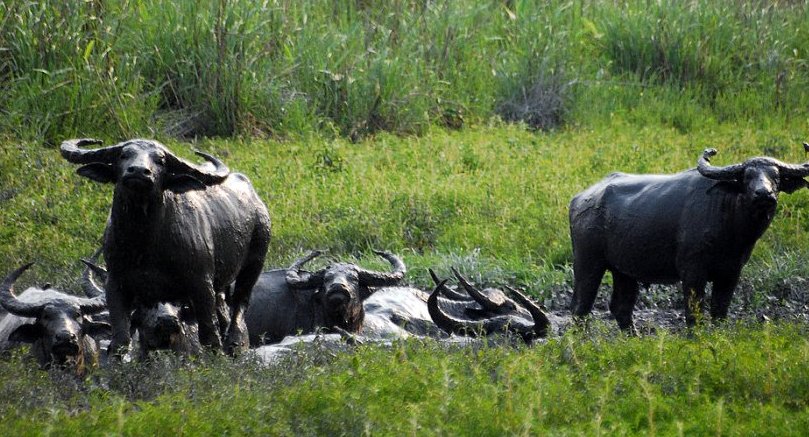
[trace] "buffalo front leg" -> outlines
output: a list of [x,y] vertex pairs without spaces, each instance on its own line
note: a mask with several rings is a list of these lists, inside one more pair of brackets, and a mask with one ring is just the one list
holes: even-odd
[[108,280],[107,285],[107,304],[111,326],[112,336],[108,350],[108,354],[120,360],[129,351],[130,341],[130,324],[131,300],[125,294],[120,292],[117,286],[112,280]]
[[693,327],[704,312],[705,306],[705,298],[704,300],[706,281],[702,280],[682,280],[682,289],[684,296],[686,325],[689,327]]
[[711,299],[710,311],[711,317],[713,322],[724,320],[727,316],[729,307],[738,282],[738,275],[731,278],[713,281],[713,289]]
[[633,320],[633,312],[639,293],[639,284],[635,279],[617,272],[613,272],[613,291],[609,308],[616,320],[620,329],[628,332],[633,335],[637,335]]

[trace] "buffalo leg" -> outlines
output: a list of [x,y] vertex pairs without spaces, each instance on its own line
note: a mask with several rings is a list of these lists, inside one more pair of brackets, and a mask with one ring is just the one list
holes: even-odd
[[107,291],[107,303],[111,327],[112,336],[108,350],[108,354],[117,358],[122,358],[128,351],[130,343],[130,323],[131,301],[126,296],[119,292],[117,286],[110,279],[106,285]]
[[212,284],[208,284],[207,287],[203,287],[197,292],[193,301],[194,307],[194,311],[198,324],[200,342],[203,346],[207,346],[215,350],[222,350],[222,344],[218,328],[216,295],[213,289]]
[[639,294],[639,284],[635,279],[617,272],[613,272],[613,291],[610,304],[610,310],[617,322],[620,329],[635,334],[635,329],[633,321],[633,310]]
[[244,317],[253,288],[263,268],[264,259],[269,245],[269,233],[263,234],[263,227],[257,227],[254,237],[251,242],[249,254],[242,269],[239,273],[234,284],[231,300],[231,318],[226,343],[226,353],[233,355],[246,351],[249,346],[249,335]]
[[574,292],[571,304],[574,317],[580,318],[589,314],[592,310],[599,286],[606,270],[606,268],[587,261],[582,261],[578,256],[574,261]]
[[684,295],[685,309],[686,324],[690,327],[694,326],[697,321],[698,314],[700,315],[704,312],[705,300],[704,298],[705,292],[706,281],[702,280],[682,280],[682,290]]
[[736,287],[738,282],[738,276],[733,277],[725,280],[717,280],[713,282],[713,290],[711,300],[710,313],[713,321],[719,321],[725,319],[728,313],[728,309]]

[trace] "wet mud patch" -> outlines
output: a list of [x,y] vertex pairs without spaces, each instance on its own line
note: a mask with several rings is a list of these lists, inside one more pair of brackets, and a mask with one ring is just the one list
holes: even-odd
[[[738,286],[730,307],[728,319],[729,323],[762,323],[779,321],[788,322],[809,323],[809,280],[802,278],[794,278],[785,281],[769,293],[758,291],[751,282],[743,282]],[[641,334],[652,334],[661,328],[670,332],[678,332],[686,329],[683,297],[678,285],[660,285],[656,284],[641,288],[639,299],[635,306],[634,317],[636,327]],[[545,300],[544,304],[549,311],[554,327],[555,334],[562,334],[572,326],[572,316],[570,308],[573,292],[571,287],[561,286],[552,290],[551,298]],[[591,315],[592,320],[603,321],[606,326],[618,330],[617,325],[608,307],[613,287],[601,285]],[[706,291],[706,306],[710,303],[711,290],[710,285]],[[704,315],[706,322],[710,322],[710,317],[706,309]]]

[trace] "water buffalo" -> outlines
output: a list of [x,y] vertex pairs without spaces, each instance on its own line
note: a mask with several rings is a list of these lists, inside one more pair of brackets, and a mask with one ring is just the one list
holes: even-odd
[[250,335],[250,344],[256,346],[268,342],[277,342],[289,335],[314,332],[318,328],[339,328],[349,332],[357,332],[362,326],[365,314],[362,303],[374,292],[373,287],[395,286],[404,276],[406,267],[400,258],[388,252],[375,251],[392,265],[393,271],[388,273],[372,271],[347,263],[334,263],[316,272],[301,271],[301,266],[323,253],[319,251],[314,251],[296,261],[287,269],[272,270],[262,274],[257,282],[245,317]]
[[217,314],[217,294],[224,293],[235,280],[235,285],[228,297],[230,312],[225,349],[231,354],[247,348],[247,334],[244,317],[253,285],[260,274],[270,239],[270,216],[246,176],[232,172],[219,160],[201,152],[195,152],[209,162],[199,166],[180,159],[157,141],[137,139],[98,149],[82,149],[83,146],[101,144],[99,140],[81,139],[64,141],[60,147],[62,156],[71,163],[83,164],[76,173],[98,182],[115,184],[111,210],[104,234],[103,250],[109,272],[106,288],[113,334],[110,349],[117,355],[129,346],[131,315],[135,303],[146,306],[162,302],[187,302],[193,307],[201,344],[217,349],[223,348]]
[[56,366],[69,368],[80,374],[88,367],[95,367],[98,362],[98,347],[92,336],[110,331],[109,324],[96,321],[89,317],[106,309],[103,296],[92,298],[84,298],[63,293],[48,286],[42,288],[32,287],[15,296],[13,290],[14,282],[34,263],[29,263],[10,273],[0,286],[0,304],[9,312],[0,323],[0,349],[4,349],[14,343],[31,343],[31,353],[42,367]]
[[[147,358],[151,352],[160,350],[171,351],[181,355],[194,355],[201,352],[201,347],[198,335],[198,325],[193,311],[188,304],[177,302],[156,302],[148,304],[141,304],[136,301],[131,316],[130,334],[134,337],[138,358],[142,360]],[[86,266],[82,276],[85,292],[89,296],[104,296],[107,292],[93,279],[93,273],[106,282],[107,269],[95,264],[98,253],[91,260],[82,260]],[[218,304],[227,307],[222,301]]]
[[635,175],[614,173],[574,197],[570,204],[569,215],[574,263],[574,292],[572,308],[575,317],[590,314],[602,276],[607,269],[613,273],[613,288],[610,309],[621,329],[634,331],[632,313],[639,291],[639,283],[682,283],[687,324],[692,327],[703,308],[706,282],[713,283],[710,312],[714,320],[725,318],[743,266],[748,260],[755,244],[768,227],[775,214],[779,192],[791,193],[808,185],[803,178],[809,174],[809,163],[799,165],[787,164],[769,157],[756,157],[739,164],[716,168],[710,164],[710,158],[716,154],[716,149],[706,149],[699,160],[697,168],[671,175]]
[[505,286],[516,301],[509,298],[499,289],[489,288],[480,291],[454,269],[455,276],[479,306],[470,306],[467,302],[459,301],[455,299],[441,300],[439,295],[448,293],[449,289],[445,286],[446,280],[439,281],[433,273],[433,279],[438,283],[426,302],[429,314],[438,327],[449,333],[470,336],[498,334],[516,334],[529,344],[538,338],[546,337],[551,324],[549,319],[541,307],[534,303],[521,292],[511,287]]

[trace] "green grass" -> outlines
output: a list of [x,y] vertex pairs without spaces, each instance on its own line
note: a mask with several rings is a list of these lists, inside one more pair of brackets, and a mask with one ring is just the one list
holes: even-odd
[[633,112],[651,100],[666,108],[637,121],[664,121],[686,131],[701,119],[743,122],[753,117],[779,120],[806,117],[809,100],[809,33],[806,28],[809,10],[804,2],[712,1],[669,2],[584,0],[440,1],[279,0],[258,2],[248,0],[186,1],[122,0],[68,2],[11,0],[0,5],[0,115],[0,132],[53,145],[66,137],[103,133],[115,137],[166,135],[183,138],[233,136],[297,137],[313,132],[357,140],[380,131],[421,135],[436,125],[457,128],[499,116],[548,130],[565,124],[586,125],[608,121],[611,113]]
[[[266,267],[288,265],[297,255],[314,248],[325,248],[338,257],[368,257],[372,248],[385,248],[402,254],[412,270],[408,280],[423,287],[431,284],[425,267],[446,268],[455,263],[474,276],[527,286],[536,295],[549,293],[554,285],[570,285],[571,250],[568,233],[567,205],[571,196],[615,170],[637,173],[668,173],[693,168],[704,147],[718,147],[717,164],[728,164],[765,154],[791,162],[802,162],[806,125],[796,124],[756,128],[716,123],[686,134],[664,125],[641,127],[617,119],[608,129],[579,129],[540,134],[509,125],[482,126],[458,131],[436,130],[417,138],[383,134],[359,143],[313,136],[300,141],[244,140],[206,140],[195,145],[224,159],[231,168],[247,174],[268,206],[275,225]],[[0,148],[0,179],[4,192],[0,217],[0,265],[12,267],[34,258],[41,261],[29,277],[75,288],[80,268],[78,258],[88,256],[98,247],[111,201],[112,186],[98,184],[74,174],[75,167],[62,159],[57,150],[26,142]],[[809,197],[805,191],[782,196],[774,223],[759,242],[743,278],[761,278],[756,285],[763,294],[778,289],[780,279],[809,273],[802,260],[809,245],[809,231],[804,214]],[[172,149],[190,158],[190,146],[171,142]]]
[[759,434],[800,435],[809,425],[809,343],[805,326],[768,325],[697,331],[692,339],[663,333],[641,339],[595,333],[571,333],[534,348],[476,347],[458,349],[418,342],[395,344],[390,348],[360,347],[353,353],[312,353],[266,368],[251,362],[233,363],[223,357],[206,357],[183,365],[171,357],[144,364],[130,364],[99,370],[83,381],[30,369],[18,358],[0,361],[0,407],[5,435],[58,434],[62,435],[113,434],[137,435],[216,434],[306,435],[363,434],[397,435],[608,434],[716,435]]

